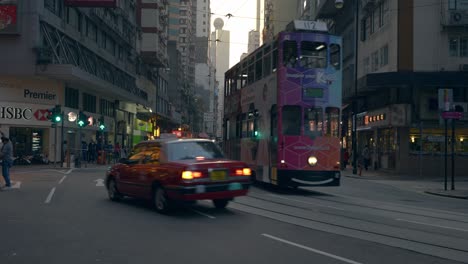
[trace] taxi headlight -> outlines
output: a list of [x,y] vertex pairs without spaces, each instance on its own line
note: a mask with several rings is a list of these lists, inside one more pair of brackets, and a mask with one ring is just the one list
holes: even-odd
[[308,164],[311,166],[315,166],[317,164],[318,160],[315,156],[310,156],[308,159]]

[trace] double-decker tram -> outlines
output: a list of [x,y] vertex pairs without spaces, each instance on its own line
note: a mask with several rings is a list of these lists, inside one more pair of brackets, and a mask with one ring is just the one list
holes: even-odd
[[296,21],[291,22],[284,31],[279,33],[274,41],[264,44],[234,66],[225,73],[224,97],[223,144],[224,151],[231,158],[244,161],[251,166],[255,180],[285,187],[312,186],[340,186],[340,122],[342,98],[342,72],[341,37],[329,34],[325,23],[313,21]]

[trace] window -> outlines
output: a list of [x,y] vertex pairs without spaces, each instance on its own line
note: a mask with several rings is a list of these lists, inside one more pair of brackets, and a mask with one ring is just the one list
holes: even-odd
[[315,108],[311,108],[305,109],[304,114],[304,120],[305,126],[304,131],[305,135],[310,137],[313,138],[320,136],[322,136],[323,126],[323,112],[322,108],[317,107]]
[[366,57],[363,61],[364,70],[364,74],[370,73],[369,72],[370,61],[369,57]]
[[331,66],[335,68],[336,70],[340,70],[341,66],[341,57],[340,46],[337,44],[331,44],[330,47],[330,60]]
[[452,56],[458,56],[458,37],[449,37],[449,55]]
[[325,135],[338,138],[339,137],[340,119],[340,112],[339,108],[331,107],[327,107],[326,110],[326,122],[324,128],[324,133]]
[[104,99],[100,99],[100,114],[105,115],[111,117],[115,116],[114,115],[115,108],[115,104],[112,102],[108,101]]
[[323,42],[317,42],[301,41],[301,47],[300,66],[307,68],[327,68],[327,44]]
[[206,159],[216,159],[223,158],[224,156],[218,146],[214,143],[210,141],[202,141],[200,142],[176,142],[167,144],[167,148],[168,160],[171,161],[180,160],[195,159],[198,157],[203,157]]
[[300,135],[301,129],[301,110],[300,106],[283,106],[282,111],[282,134],[285,135]]
[[372,53],[371,57],[372,63],[371,68],[372,72],[374,72],[378,70],[379,68],[379,55],[378,51],[376,51]]
[[287,67],[295,67],[297,62],[298,56],[297,45],[296,41],[289,41],[287,40],[283,42],[283,65]]
[[92,113],[96,113],[96,96],[90,94],[84,93],[83,94],[83,107],[82,107],[84,111],[87,111]]
[[79,92],[77,89],[69,88],[71,87],[66,87],[65,90],[65,107],[67,107],[77,109],[79,108]]
[[455,10],[457,9],[457,5],[456,4],[457,0],[448,0],[448,9],[451,10]]
[[97,41],[97,27],[91,20],[87,19],[86,22],[86,33],[87,37],[95,41]]
[[462,38],[464,37],[460,38],[460,57],[468,57],[468,37]]
[[140,144],[134,147],[134,148],[130,154],[129,161],[131,163],[147,163],[145,164],[152,163],[158,163],[160,160],[161,151],[161,147],[160,143],[156,142],[154,143],[150,143]]
[[384,66],[388,64],[388,45],[383,46],[380,50],[380,66]]

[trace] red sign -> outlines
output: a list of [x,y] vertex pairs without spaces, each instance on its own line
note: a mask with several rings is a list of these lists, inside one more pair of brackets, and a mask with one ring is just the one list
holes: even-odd
[[17,14],[17,5],[16,0],[14,1],[0,1],[0,34],[13,34],[18,33]]
[[45,109],[39,109],[35,111],[34,116],[36,119],[37,120],[42,121],[46,121],[48,120],[49,110]]
[[442,118],[445,119],[461,119],[463,115],[463,113],[461,112],[442,112]]
[[117,5],[116,0],[65,0],[65,5],[69,6],[78,7],[106,7],[115,8]]

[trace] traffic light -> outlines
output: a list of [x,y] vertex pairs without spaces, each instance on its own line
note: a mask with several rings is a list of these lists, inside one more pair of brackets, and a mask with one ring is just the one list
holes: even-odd
[[89,125],[88,116],[82,112],[80,111],[78,116],[77,123],[79,127],[84,127]]
[[49,108],[51,109],[47,109],[47,120],[54,122],[53,121],[53,116],[55,108]]
[[52,116],[52,122],[57,123],[61,122],[62,120],[61,107],[60,105],[56,105],[54,109],[53,107]]
[[99,119],[99,129],[103,131],[103,129],[104,131],[106,127],[105,125],[104,118],[102,115]]

